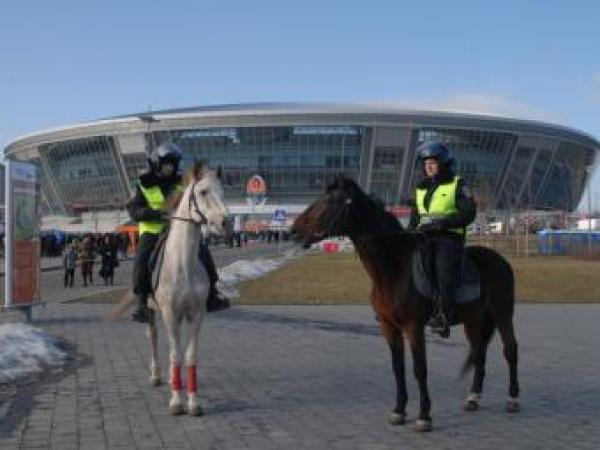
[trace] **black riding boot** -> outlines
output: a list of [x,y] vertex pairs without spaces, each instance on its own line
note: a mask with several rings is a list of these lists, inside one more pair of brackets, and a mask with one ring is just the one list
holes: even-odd
[[149,313],[147,305],[147,295],[136,295],[136,299],[138,303],[138,307],[136,311],[132,315],[132,320],[141,323],[149,323]]
[[210,285],[209,296],[207,300],[207,313],[228,309],[230,306],[230,300],[216,290],[216,284],[218,280],[218,273],[212,256],[207,246],[201,243],[198,256],[207,271]]
[[209,296],[207,300],[207,313],[214,312],[224,310],[230,308],[230,300],[220,293],[218,291],[215,284],[211,283],[209,292]]

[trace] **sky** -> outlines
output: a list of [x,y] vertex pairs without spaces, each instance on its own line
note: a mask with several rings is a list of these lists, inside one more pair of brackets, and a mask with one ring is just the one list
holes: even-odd
[[[573,127],[600,139],[600,2],[594,0],[520,1],[353,1],[321,0],[187,1],[117,0],[89,1],[0,0],[0,148],[23,133],[109,116],[168,108],[230,103],[286,101],[348,102],[478,112],[541,120]],[[600,175],[594,179],[595,190],[600,194]]]

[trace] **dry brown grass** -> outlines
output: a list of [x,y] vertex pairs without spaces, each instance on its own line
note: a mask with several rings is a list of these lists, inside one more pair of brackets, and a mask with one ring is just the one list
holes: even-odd
[[600,302],[600,262],[566,256],[556,256],[550,257],[536,256],[527,258],[512,258],[510,261],[515,271],[517,298],[523,301],[538,302],[574,302],[591,303]]
[[251,280],[241,283],[240,288],[241,297],[239,303],[250,304],[313,304],[362,303],[366,302],[369,294],[370,282],[358,259],[354,254],[309,254],[299,259],[293,261],[260,279]]
[[[370,282],[360,262],[353,253],[345,254],[310,254],[288,264],[260,279],[245,282],[240,285],[241,298],[239,303],[248,304],[342,304],[367,303],[370,290]],[[508,257],[515,271],[517,295],[518,301],[533,302],[600,302],[600,264],[596,261],[585,260],[562,256],[550,257],[536,257],[520,258]]]

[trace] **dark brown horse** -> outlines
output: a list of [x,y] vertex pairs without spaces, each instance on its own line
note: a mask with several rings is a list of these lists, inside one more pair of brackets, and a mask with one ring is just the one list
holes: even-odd
[[[310,244],[331,236],[346,236],[351,239],[360,258],[372,281],[371,303],[379,318],[382,332],[388,342],[392,355],[392,363],[397,385],[397,403],[388,420],[393,424],[404,424],[407,399],[404,356],[404,337],[408,342],[412,353],[414,374],[419,386],[420,410],[415,426],[418,431],[431,430],[430,401],[427,385],[427,371],[424,326],[431,312],[431,301],[423,297],[416,291],[411,269],[412,252],[424,236],[403,230],[397,219],[362,191],[353,180],[339,175],[327,189],[325,195],[318,199],[301,215],[295,220],[292,231],[304,244]],[[467,247],[466,252],[474,261],[480,272],[481,282],[481,297],[473,302],[457,306],[456,323],[464,323],[464,331],[470,345],[470,351],[462,373],[474,366],[471,392],[464,402],[464,409],[472,411],[478,409],[485,371],[486,351],[494,330],[498,330],[504,346],[504,354],[509,366],[509,398],[505,409],[509,412],[519,412],[519,388],[517,374],[517,344],[513,328],[514,296],[514,278],[510,265],[498,253],[483,247]]]

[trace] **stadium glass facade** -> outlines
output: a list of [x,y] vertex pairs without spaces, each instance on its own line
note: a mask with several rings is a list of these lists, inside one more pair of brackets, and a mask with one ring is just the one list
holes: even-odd
[[228,196],[239,197],[245,193],[246,181],[255,174],[261,175],[266,181],[270,195],[279,198],[299,196],[314,196],[320,194],[338,171],[342,171],[356,178],[359,174],[363,143],[364,127],[358,126],[291,126],[287,127],[205,128],[159,132],[153,134],[152,139],[156,145],[166,142],[174,142],[184,150],[183,166],[189,166],[195,158],[206,161],[211,168],[221,165],[225,168],[225,189]]
[[36,162],[42,169],[42,204],[46,213],[70,213],[88,209],[105,210],[122,208],[131,194],[137,175],[147,167],[146,154],[149,148],[164,142],[176,142],[184,151],[183,168],[188,167],[195,158],[203,159],[212,167],[223,166],[225,170],[224,188],[230,202],[243,202],[247,180],[255,174],[261,175],[267,183],[269,202],[283,204],[305,204],[321,193],[339,171],[354,178],[368,191],[390,205],[402,204],[411,194],[420,176],[414,149],[423,141],[434,140],[447,144],[454,153],[457,170],[472,188],[483,210],[548,209],[570,211],[577,207],[586,181],[587,168],[593,164],[600,145],[594,138],[571,129],[537,122],[460,114],[369,109],[360,107],[307,105],[238,105],[153,112],[151,123],[145,115],[124,116],[25,136],[12,142],[5,150],[8,157]]

